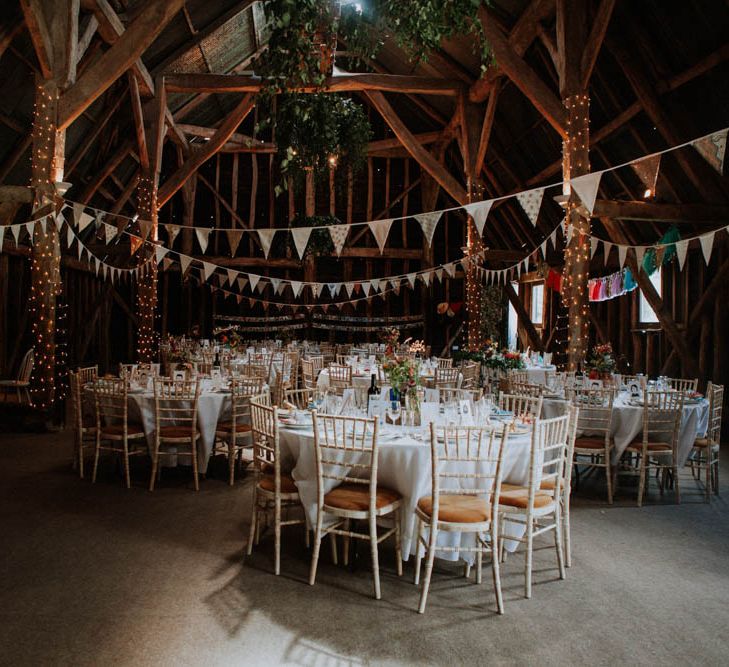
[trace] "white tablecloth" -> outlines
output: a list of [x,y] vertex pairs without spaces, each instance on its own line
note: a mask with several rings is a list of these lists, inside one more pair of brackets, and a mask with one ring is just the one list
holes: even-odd
[[[611,434],[614,438],[613,463],[617,462],[629,445],[642,433],[643,407],[628,404],[629,394],[623,392],[617,396],[614,406],[611,427]],[[696,437],[704,437],[708,428],[709,406],[707,399],[702,399],[699,403],[684,405],[679,435],[678,456],[678,465],[683,467],[691,452]],[[544,399],[542,417],[549,418],[559,416],[565,413],[569,404],[565,399]]]
[[547,377],[556,375],[556,366],[552,365],[547,365],[545,366],[528,366],[526,369],[527,376],[529,383],[547,385]]
[[[353,371],[352,380],[352,386],[358,388],[369,388],[371,384],[371,375],[377,371],[373,371],[366,373],[364,372],[356,374]],[[329,370],[325,368],[320,371],[317,380],[317,388],[323,391],[328,389],[330,386]],[[378,387],[381,383],[379,380],[377,380]]]
[[[416,523],[415,510],[418,499],[431,494],[432,485],[429,435],[420,435],[417,430],[388,425],[381,428],[379,439],[378,485],[398,491],[403,496],[402,519],[403,558],[414,552]],[[313,430],[294,430],[282,426],[280,430],[282,465],[285,469],[291,468],[310,527],[315,524],[316,516],[317,485]],[[528,483],[528,472],[530,441],[529,436],[509,437],[505,447],[503,466],[503,481],[513,484],[524,485]],[[441,532],[439,536],[439,544],[453,546],[461,544],[461,534]],[[523,527],[508,523],[504,534],[519,538],[523,533]],[[442,552],[437,556],[456,561],[458,557],[454,552]],[[518,546],[517,542],[506,540],[505,547],[512,552]],[[471,561],[474,554],[463,554]]]

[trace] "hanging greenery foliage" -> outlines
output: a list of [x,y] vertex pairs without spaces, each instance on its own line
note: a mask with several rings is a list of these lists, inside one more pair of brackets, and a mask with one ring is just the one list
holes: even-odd
[[331,167],[351,167],[355,172],[365,163],[367,146],[371,136],[371,127],[362,106],[350,99],[335,94],[321,93],[308,94],[290,93],[278,97],[275,117],[277,145],[282,176],[301,177],[309,168],[322,175]]
[[[307,246],[304,257],[313,256],[330,256],[334,251],[334,247],[329,231],[324,228],[312,229]],[[321,216],[311,216],[297,215],[290,223],[290,227],[323,227],[331,225],[342,224],[337,217],[329,215]],[[298,256],[292,235],[287,233],[276,235],[282,239],[276,248],[276,254],[284,256],[288,247],[293,257]]]

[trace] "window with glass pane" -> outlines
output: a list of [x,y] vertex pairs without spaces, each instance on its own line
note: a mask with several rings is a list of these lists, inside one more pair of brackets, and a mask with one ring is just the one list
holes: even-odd
[[534,285],[533,283],[531,297],[531,319],[534,325],[539,325],[543,324],[544,291],[544,283],[539,283]]
[[[516,349],[517,341],[517,336],[518,320],[516,311],[509,300],[508,313],[508,339],[507,344],[509,349]],[[517,295],[518,293],[519,284],[513,281],[512,286]]]
[[[640,318],[640,322],[645,323],[657,323],[658,319],[653,309],[646,298],[642,290],[640,290],[639,298]],[[662,297],[662,291],[661,270],[659,269],[650,276],[650,280],[658,295]]]

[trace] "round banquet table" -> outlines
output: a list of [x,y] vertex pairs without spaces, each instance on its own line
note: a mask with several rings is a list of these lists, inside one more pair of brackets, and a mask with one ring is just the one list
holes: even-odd
[[[377,481],[379,485],[398,491],[403,496],[402,515],[402,546],[404,559],[414,552],[416,523],[415,508],[419,498],[430,495],[432,491],[431,459],[429,433],[427,427],[405,427],[386,425],[379,428],[378,445],[379,456]],[[313,429],[299,427],[295,429],[282,424],[279,428],[282,468],[291,469],[310,527],[316,524],[317,482]],[[512,484],[523,485],[528,484],[530,439],[528,435],[510,436],[505,444],[503,463],[503,481]],[[504,532],[506,550],[515,551],[519,543],[507,537],[522,537],[525,527],[507,522]],[[441,531],[439,535],[439,544],[446,546],[466,546],[465,539],[473,539],[471,535],[464,536],[462,542],[460,534]],[[438,557],[450,560],[459,560],[458,552],[438,552]],[[469,562],[473,561],[474,554],[466,552],[461,557]],[[333,480],[325,480],[328,492],[335,485]]]
[[544,366],[527,366],[526,372],[529,383],[546,385],[548,377],[556,375],[556,366],[552,365],[546,365]]
[[[366,389],[370,387],[372,373],[377,374],[377,370],[371,370],[366,372],[353,369],[352,376],[352,386],[356,388],[362,388]],[[326,367],[319,372],[317,379],[317,388],[322,391],[329,389],[330,383],[329,372]],[[378,380],[377,380],[378,385],[382,383]]]
[[[643,419],[643,406],[630,404],[630,393],[621,391],[616,397],[614,405],[611,426],[611,434],[614,440],[615,446],[613,450],[613,464],[617,462],[630,444],[642,433]],[[678,465],[682,466],[686,463],[697,437],[704,437],[707,431],[709,414],[709,403],[705,398],[695,403],[684,404],[679,434],[678,453]],[[542,418],[551,418],[565,414],[569,406],[569,402],[564,399],[547,398],[543,399]]]

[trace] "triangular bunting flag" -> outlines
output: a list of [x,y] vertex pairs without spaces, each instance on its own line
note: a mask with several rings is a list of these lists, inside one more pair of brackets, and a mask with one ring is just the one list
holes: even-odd
[[312,229],[311,227],[301,227],[299,228],[292,228],[291,231],[298,254],[300,259],[303,260],[306,249]]
[[345,283],[345,289],[349,298],[351,298],[354,288],[354,283]]
[[277,230],[273,229],[256,229],[266,260],[268,256],[272,242],[273,237]]
[[488,215],[493,204],[493,200],[487,200],[469,204],[463,207],[466,211],[473,219],[479,234],[482,235],[484,226]]
[[433,212],[419,214],[414,216],[419,222],[428,246],[431,246],[436,227],[442,215],[442,211],[435,211]]
[[80,222],[80,217],[84,210],[84,204],[78,202],[73,204],[73,214],[74,226],[78,226]]
[[226,272],[228,280],[229,286],[233,287],[237,277],[238,273],[236,270],[232,269],[227,269]]
[[[173,264],[174,263],[172,259],[168,257],[163,257],[162,262],[162,270],[165,271],[170,269],[170,268]],[[164,252],[167,252],[166,248]]]
[[117,229],[112,225],[107,224],[109,223],[104,223],[105,241],[107,245],[111,243],[115,238],[117,234]]
[[141,246],[143,242],[142,239],[134,235],[130,235],[131,254],[134,255]]
[[725,129],[692,143],[694,147],[720,175],[723,175],[723,169],[726,147],[727,134],[728,130]]
[[602,174],[602,170],[571,179],[570,184],[579,197],[582,203],[588,211],[592,214]]
[[[66,229],[66,240],[67,248],[71,249],[75,236],[72,228],[69,224]],[[15,225],[11,227],[11,228],[15,237],[16,246],[18,242],[18,237],[19,225]]]
[[590,241],[590,245],[591,249],[590,252],[590,257],[592,258],[597,250],[599,239],[595,238],[596,237],[591,237]]
[[648,197],[655,196],[657,179],[661,160],[661,155],[659,154],[630,163],[630,166],[634,171],[641,181],[646,191],[645,195]]
[[205,253],[208,246],[209,240],[209,236],[211,232],[211,228],[196,228],[195,230],[197,239],[200,246],[203,254]]
[[3,245],[3,241],[6,227],[4,225],[0,225],[0,252],[2,252]]
[[226,230],[226,234],[230,248],[231,252],[231,256],[235,256],[236,253],[243,234],[243,230],[235,230]]
[[80,216],[78,224],[78,228],[79,232],[83,231],[90,223],[94,221],[94,218],[86,212],[82,212]]
[[207,281],[211,275],[215,272],[216,265],[208,262],[203,261],[203,272],[204,280]]
[[434,271],[434,272],[440,283],[442,281],[443,268],[439,268]]
[[444,270],[450,277],[454,277],[456,269],[455,262],[449,262],[451,263],[444,264],[443,267]]
[[619,262],[621,269],[624,265],[627,253],[628,247],[623,245],[618,245],[618,250]]
[[604,263],[605,267],[607,265],[610,253],[612,249],[613,245],[613,244],[609,242],[603,241]]
[[338,258],[340,256],[346,239],[349,232],[349,225],[330,225],[328,228]]
[[166,229],[168,234],[168,244],[170,248],[172,247],[176,238],[180,231],[180,226],[176,225],[166,225]]
[[679,265],[680,270],[682,270],[686,259],[689,241],[685,240],[675,242],[676,254],[678,259]]
[[269,278],[272,288],[274,294],[278,294],[281,284],[281,279],[277,278]]
[[380,220],[368,222],[368,225],[374,236],[378,245],[381,254],[383,252],[392,223],[394,219],[386,219],[384,220]]
[[547,257],[547,246],[548,240],[545,239],[543,243],[541,244],[540,249],[542,256],[542,257],[545,261]]
[[260,280],[261,276],[249,273],[248,276],[251,293],[253,293]]
[[138,223],[142,237],[145,240],[149,238],[150,233],[152,230],[153,225],[152,221],[144,220],[139,219]]
[[244,288],[248,282],[248,279],[244,277],[240,276],[239,276],[237,280],[237,284],[238,290],[242,292]]
[[378,291],[379,285],[379,281],[376,279],[372,279],[374,280],[370,280],[371,291],[374,293]]
[[634,249],[636,257],[636,260],[639,270],[642,265],[642,261],[645,253],[646,248],[643,246],[636,246]]
[[180,254],[179,259],[181,267],[181,276],[184,277],[191,263],[192,258],[186,255]]
[[294,298],[298,298],[302,288],[302,282],[298,281],[291,281],[290,284],[293,292]]
[[711,256],[714,244],[715,232],[710,232],[699,237],[700,242],[702,251],[707,266],[710,262]]
[[533,226],[536,226],[536,223],[544,194],[544,188],[537,189],[519,193],[516,196],[517,200],[528,217]]

